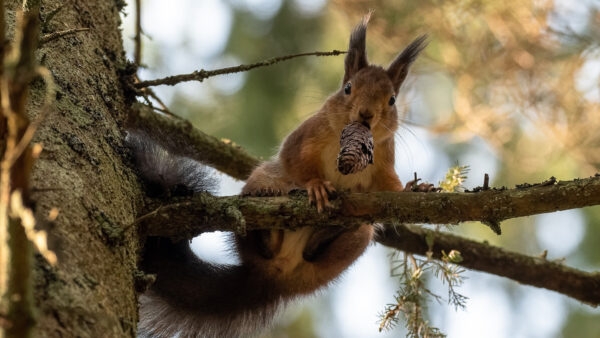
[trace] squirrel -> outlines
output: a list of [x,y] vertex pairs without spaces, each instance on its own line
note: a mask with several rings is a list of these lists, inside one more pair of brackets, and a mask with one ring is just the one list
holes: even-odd
[[[304,227],[297,230],[250,230],[246,236],[234,235],[233,242],[241,263],[237,265],[218,265],[202,261],[192,253],[187,240],[174,242],[169,239],[149,237],[146,241],[140,265],[143,271],[156,275],[156,281],[140,298],[140,318],[137,333],[142,337],[234,337],[256,335],[269,326],[277,312],[288,302],[300,296],[310,294],[326,286],[343,272],[364,252],[374,235],[374,225],[364,224],[354,229]],[[309,200],[321,212],[330,206],[329,195],[338,188],[355,192],[433,190],[432,184],[417,184],[416,180],[403,185],[394,170],[394,134],[399,124],[395,100],[411,65],[426,45],[426,36],[419,37],[406,47],[386,69],[368,63],[365,46],[368,15],[353,29],[344,63],[344,75],[341,88],[328,98],[320,110],[305,121],[285,139],[277,156],[254,169],[242,190],[244,196],[284,195],[294,189],[307,189]],[[140,131],[130,131],[126,139],[135,154],[137,166],[145,180],[165,191],[182,190],[192,193],[214,189],[216,183],[207,174],[202,164],[191,159],[173,154],[173,149],[165,148]],[[351,175],[343,175],[337,171],[335,160],[340,148],[339,141],[342,130],[347,124],[358,121],[370,127],[374,141],[374,163],[362,171]]]

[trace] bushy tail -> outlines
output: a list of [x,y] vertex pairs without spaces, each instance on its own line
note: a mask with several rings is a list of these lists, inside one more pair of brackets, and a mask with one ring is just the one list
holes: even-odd
[[187,241],[174,243],[164,238],[148,238],[141,268],[146,272],[156,274],[157,278],[152,287],[140,297],[140,320],[138,326],[138,333],[140,337],[240,337],[252,337],[268,326],[278,309],[278,296],[271,294],[272,290],[267,281],[261,281],[260,273],[245,265],[220,265],[210,264],[199,259],[191,252]]
[[132,149],[137,169],[140,171],[140,176],[148,183],[152,194],[166,194],[183,195],[205,191],[213,193],[217,186],[217,181],[210,174],[207,167],[195,160],[188,157],[178,155],[174,149],[169,149],[157,143],[148,135],[144,131],[138,130],[128,131],[126,138],[127,145]]
[[[191,250],[187,240],[175,242],[167,238],[151,237],[146,240],[141,266],[144,272],[156,275],[156,281],[140,298],[140,320],[138,326],[138,336],[143,337],[246,337],[256,335],[271,322],[281,301],[268,280],[263,279],[262,274],[251,265],[216,265],[205,262],[196,257]],[[164,194],[172,195],[191,194],[203,191],[213,191],[217,185],[205,166],[197,161],[177,154],[156,142],[142,130],[128,131],[126,142],[132,150],[137,168],[153,194],[157,195]]]

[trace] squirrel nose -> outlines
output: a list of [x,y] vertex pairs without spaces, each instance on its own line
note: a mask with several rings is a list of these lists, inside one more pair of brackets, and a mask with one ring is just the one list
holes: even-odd
[[371,113],[367,110],[363,111],[361,111],[359,112],[359,116],[365,121],[369,121],[372,117],[373,119],[373,114]]

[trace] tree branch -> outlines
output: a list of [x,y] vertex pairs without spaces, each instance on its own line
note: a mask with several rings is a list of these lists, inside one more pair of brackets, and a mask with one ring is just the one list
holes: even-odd
[[69,29],[61,31],[50,33],[45,35],[41,37],[39,42],[39,46],[41,46],[47,43],[65,36],[71,35],[76,33],[81,32],[89,31],[91,29],[87,28],[75,28],[73,29]]
[[141,65],[141,55],[142,51],[141,32],[142,32],[141,25],[141,0],[135,0],[135,35],[134,40],[135,44],[134,55],[134,62],[137,66]]
[[154,135],[169,135],[160,141],[168,142],[167,147],[175,153],[198,160],[216,169],[237,179],[244,180],[248,177],[253,169],[259,164],[259,160],[251,156],[242,149],[229,143],[224,142],[212,136],[208,135],[193,127],[189,122],[182,119],[159,115],[146,106],[137,103],[130,114],[130,127],[139,128]]
[[509,251],[487,244],[459,237],[448,233],[438,232],[415,226],[399,225],[385,228],[377,239],[379,243],[403,251],[421,255],[425,255],[429,249],[427,243],[427,237],[434,237],[434,242],[432,250],[434,258],[441,259],[441,251],[459,250],[464,260],[458,264],[471,269],[485,272],[509,278],[523,284],[539,287],[558,292],[586,303],[595,307],[600,304],[600,273],[591,273],[572,268],[540,257],[533,257]]
[[600,176],[590,178],[559,182],[553,185],[540,185],[522,188],[462,193],[414,193],[408,192],[344,193],[332,200],[333,208],[327,213],[318,214],[315,208],[309,207],[304,193],[293,193],[288,197],[277,197],[259,198],[232,196],[228,197],[216,197],[205,194],[195,197],[174,199],[171,203],[155,202],[148,205],[154,214],[143,221],[148,235],[172,237],[181,236],[192,237],[206,231],[223,230],[239,231],[239,225],[243,223],[248,230],[277,228],[292,229],[303,226],[322,226],[323,224],[341,226],[353,226],[364,222],[373,223],[378,222],[451,224],[468,221],[492,221],[499,222],[507,219],[600,204]]
[[[394,193],[388,192],[361,194],[342,194],[333,201],[334,207],[329,213],[320,214],[308,204],[305,193],[292,193],[290,197],[244,198],[236,196],[219,197],[203,194],[190,198],[178,198],[167,204],[156,202],[148,204],[153,211],[137,220],[146,235],[179,238],[191,238],[203,232],[221,230],[243,233],[248,230],[281,228],[294,229],[303,226],[354,226],[364,222],[394,224],[405,223],[455,223],[465,221],[481,221],[499,217],[505,219],[600,204],[600,176],[557,183],[553,185],[542,185],[514,189],[481,191],[476,193]],[[381,243],[407,252],[425,255],[428,250],[426,237],[434,237],[433,258],[441,258],[441,251],[459,250],[464,258],[461,266],[506,277],[522,283],[559,292],[594,306],[600,305],[600,274],[585,272],[543,259],[531,257],[445,233],[435,232],[414,226],[387,226],[377,240]]]
[[[600,178],[597,173],[596,177],[559,182],[552,179],[537,185],[523,184],[514,189],[493,189],[486,187],[465,193],[390,193],[346,194],[333,201],[335,208],[329,214],[318,214],[314,208],[309,208],[305,195],[293,194],[288,197],[255,198],[215,197],[206,194],[190,198],[180,198],[167,202],[155,201],[148,204],[149,213],[136,221],[147,235],[180,238],[191,238],[202,232],[220,230],[243,233],[247,230],[277,228],[291,229],[302,226],[351,226],[363,222],[412,223],[454,223],[473,220],[496,224],[505,219],[600,204]],[[503,276],[519,282],[559,292],[594,306],[600,305],[600,276],[561,265],[544,259],[531,257],[445,233],[435,233],[418,227],[401,225],[394,228],[386,228],[378,242],[408,252],[424,255],[428,249],[425,238],[432,233],[434,237],[434,258],[439,258],[441,251],[460,250],[464,259],[460,264],[468,268]],[[239,148],[224,143],[193,128],[185,121],[158,115],[149,109],[141,107],[132,117],[138,126],[151,127],[150,132],[164,133],[178,145],[179,154],[197,159],[239,179],[245,180],[259,161]]]
[[299,57],[308,56],[335,56],[347,53],[344,51],[334,50],[330,52],[312,52],[289,55],[268,59],[263,61],[251,64],[212,70],[208,71],[203,69],[187,74],[176,75],[154,80],[142,81],[135,84],[135,88],[141,88],[160,85],[174,85],[182,82],[193,81],[197,81],[201,82],[205,79],[213,76],[248,71],[255,68],[269,66],[284,61]]

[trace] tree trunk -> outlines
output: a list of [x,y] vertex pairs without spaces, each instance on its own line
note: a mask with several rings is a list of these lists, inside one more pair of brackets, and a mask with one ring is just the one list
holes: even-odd
[[[48,231],[50,248],[57,254],[58,263],[52,267],[40,254],[36,255],[34,271],[34,292],[37,315],[35,337],[135,337],[138,317],[136,279],[145,277],[137,270],[139,235],[134,224],[142,208],[143,193],[137,178],[129,165],[128,151],[123,144],[125,122],[135,100],[122,85],[120,74],[131,73],[123,51],[119,12],[125,4],[123,0],[96,1],[88,0],[45,0],[41,11],[43,44],[36,53],[37,61],[51,71],[57,86],[56,101],[41,123],[32,142],[43,144],[43,151],[33,167],[31,197],[39,227]],[[194,132],[178,133],[194,142],[183,142],[198,153],[210,154],[203,160],[235,178],[244,179],[258,161],[230,145]],[[543,258],[525,260],[518,256],[494,249],[485,251],[490,245],[463,240],[454,236],[446,236],[444,241],[436,239],[437,246],[449,250],[462,244],[461,251],[471,251],[486,258],[508,258],[512,262],[522,261],[530,265],[552,265],[556,268],[545,275],[526,275],[523,282],[542,287],[548,287],[535,281],[559,271],[573,272]],[[381,242],[411,252],[422,254],[431,249],[429,232],[406,228],[404,232],[414,238],[408,244],[389,230]],[[516,269],[503,269],[506,259],[466,259],[463,265],[522,281],[514,276],[523,276]],[[490,223],[525,214],[499,198],[490,208],[482,204],[478,214],[491,213],[493,217],[482,218]],[[37,80],[31,85],[27,111],[32,122],[38,119],[46,90],[43,81]],[[21,5],[19,1],[5,1],[8,39],[14,36],[16,12]],[[371,195],[371,208],[361,214],[355,211],[352,216],[372,217],[371,213],[389,213],[391,203],[382,204]],[[239,225],[238,231],[245,230],[244,213],[226,207],[225,223]],[[464,212],[472,204],[467,203],[449,211],[447,196],[438,196],[446,206],[445,215],[456,214],[454,222],[466,220]],[[244,203],[258,205],[254,224],[267,219],[265,202],[248,199]],[[592,197],[584,195],[581,202],[579,194],[570,197],[581,205],[567,205],[563,207],[576,207],[597,203],[596,189]],[[563,292],[580,300],[587,300],[581,287],[565,279],[571,293]],[[585,274],[585,289],[597,290],[597,274]],[[175,120],[170,127],[191,131],[189,123]],[[551,198],[537,200],[550,206],[545,211],[559,209]],[[50,34],[71,29],[77,33],[57,38]],[[468,196],[464,201],[468,202],[483,195],[495,197],[497,192],[489,191],[477,196]],[[272,210],[281,209],[281,199],[270,204]],[[354,196],[361,206],[368,204],[364,196]],[[168,236],[178,235],[187,229],[178,225],[177,234],[161,233]],[[310,214],[314,209],[306,210],[310,219],[326,216]],[[591,179],[572,183],[586,186]],[[516,189],[514,197],[521,198],[524,193]],[[55,208],[60,212],[56,218],[50,216]],[[423,209],[423,201],[415,201],[420,204],[413,207]],[[544,183],[537,190],[550,189]],[[162,124],[160,128],[170,128],[169,124]],[[4,325],[4,318],[0,315],[0,325]],[[302,207],[308,206],[303,196]],[[159,220],[159,230],[165,230]],[[162,216],[157,212],[149,216]],[[467,195],[457,195],[459,200]],[[497,193],[507,195],[514,192]]]
[[[32,197],[39,226],[48,230],[50,247],[58,256],[57,266],[51,266],[40,256],[36,257],[34,276],[36,305],[38,313],[36,337],[109,337],[134,336],[137,319],[137,299],[134,283],[138,245],[137,232],[122,230],[134,221],[141,198],[140,187],[127,163],[126,151],[123,147],[123,123],[127,114],[127,106],[118,73],[127,66],[122,45],[119,12],[125,4],[121,0],[101,1],[77,0],[71,1],[45,0],[41,11],[43,35],[71,28],[90,28],[88,30],[47,42],[38,51],[36,55],[40,63],[52,72],[57,86],[56,102],[41,124],[33,142],[43,144],[43,152],[35,164],[32,175]],[[33,120],[37,117],[44,93],[43,81],[35,81],[31,87],[28,108],[29,117]],[[14,34],[15,12],[21,5],[13,1],[6,5],[9,38]],[[58,217],[52,222],[48,216],[52,207],[59,210]],[[49,22],[43,22],[52,11],[63,6]]]

